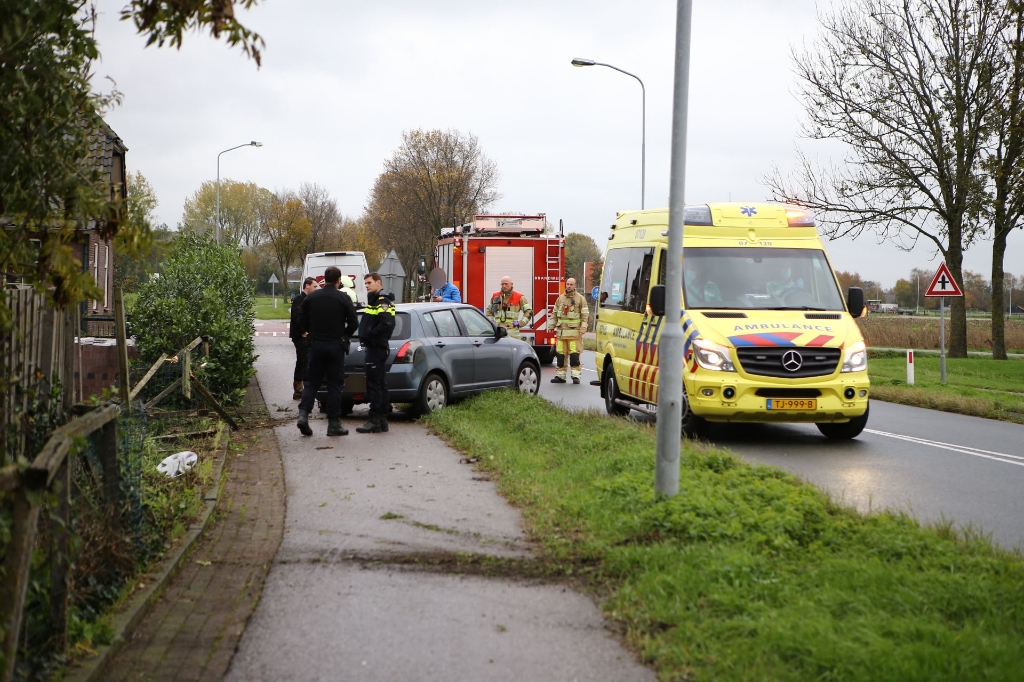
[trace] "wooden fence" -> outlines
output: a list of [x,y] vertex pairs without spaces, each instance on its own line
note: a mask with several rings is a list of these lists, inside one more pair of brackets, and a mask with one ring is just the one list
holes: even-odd
[[45,294],[32,289],[4,290],[5,304],[12,313],[13,327],[8,334],[0,334],[0,379],[3,391],[2,416],[0,420],[0,444],[4,446],[5,455],[0,466],[14,464],[18,453],[24,453],[27,412],[31,395],[49,391],[55,377],[64,389],[63,404],[66,412],[74,402],[73,384],[75,337],[78,326],[78,310],[56,310],[47,302]]

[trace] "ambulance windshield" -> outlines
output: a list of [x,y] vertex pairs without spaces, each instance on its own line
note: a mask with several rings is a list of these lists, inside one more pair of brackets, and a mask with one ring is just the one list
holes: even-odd
[[760,247],[754,248],[688,247],[683,251],[684,299],[686,309],[801,310],[841,311],[846,308],[823,250]]

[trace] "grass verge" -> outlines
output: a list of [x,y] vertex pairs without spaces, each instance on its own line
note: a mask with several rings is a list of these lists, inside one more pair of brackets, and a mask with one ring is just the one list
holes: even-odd
[[871,381],[872,397],[880,400],[957,413],[1019,423],[1024,423],[1024,360],[1014,359],[999,361],[981,357],[947,358],[947,384],[940,383],[940,358],[936,355],[916,353],[915,358],[915,385],[911,386],[906,383],[906,354],[883,351],[870,351],[868,368]]
[[[1024,556],[999,549],[978,534],[958,532],[951,524],[923,527],[903,513],[863,515],[834,503],[820,491],[775,468],[749,465],[724,451],[683,443],[679,496],[660,500],[653,496],[654,428],[589,412],[567,413],[536,397],[496,391],[432,414],[425,422],[494,477],[502,494],[521,509],[530,532],[540,545],[543,560],[587,578],[604,596],[603,607],[609,616],[625,624],[628,642],[657,667],[661,680],[1018,680],[1024,667]],[[531,433],[530,447],[523,447],[522,433]]]
[[274,299],[270,297],[256,297],[254,303],[254,311],[256,319],[267,320],[286,320],[290,319],[290,299],[281,296],[277,296],[277,304],[276,309],[273,304]]

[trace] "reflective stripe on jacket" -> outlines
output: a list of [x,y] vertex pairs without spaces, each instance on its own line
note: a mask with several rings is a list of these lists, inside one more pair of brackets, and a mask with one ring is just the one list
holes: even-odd
[[589,310],[585,298],[578,291],[571,295],[563,294],[558,297],[553,308],[551,318],[551,325],[556,331],[558,338],[580,338],[586,327],[589,316]]

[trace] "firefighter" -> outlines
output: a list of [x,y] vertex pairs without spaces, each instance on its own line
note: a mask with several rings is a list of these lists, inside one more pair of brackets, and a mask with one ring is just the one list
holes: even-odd
[[582,349],[582,334],[587,327],[589,312],[585,297],[576,291],[576,282],[574,278],[568,278],[565,284],[565,292],[556,299],[551,316],[551,325],[556,335],[556,352],[557,364],[556,375],[550,383],[566,383],[566,359],[570,367],[572,383],[579,384],[582,371],[579,354]]
[[520,339],[520,329],[531,325],[533,312],[527,297],[513,289],[512,277],[506,276],[501,279],[500,290],[491,295],[490,303],[485,310],[485,314],[498,326],[506,328],[510,337]]
[[365,366],[366,388],[370,403],[369,421],[355,430],[360,433],[376,433],[389,431],[387,418],[390,408],[387,383],[386,364],[390,351],[389,342],[395,326],[393,295],[382,291],[382,282],[378,273],[372,272],[363,277],[367,292],[367,305],[363,310],[363,315],[358,328],[359,341],[365,349]]

